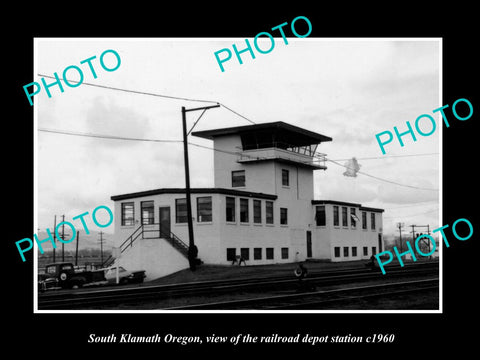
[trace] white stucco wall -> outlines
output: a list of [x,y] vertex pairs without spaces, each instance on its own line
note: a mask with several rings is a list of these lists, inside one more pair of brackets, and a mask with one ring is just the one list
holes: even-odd
[[[178,194],[160,194],[130,199],[120,200],[115,202],[115,230],[114,239],[116,246],[120,246],[141,224],[141,202],[154,200],[154,222],[159,224],[159,207],[170,207],[171,231],[182,240],[185,244],[189,244],[188,227],[187,223],[176,223],[175,204],[175,199],[180,199],[185,198],[185,194],[180,193]],[[199,251],[198,256],[203,262],[211,262],[219,256],[219,230],[218,225],[220,214],[218,198],[220,194],[192,194],[192,211],[194,226],[194,239]],[[212,222],[197,222],[197,197],[203,197],[206,196],[212,196]],[[121,203],[125,202],[134,202],[134,212],[135,226],[121,226]],[[154,237],[156,233],[148,233],[144,237]],[[140,237],[135,242],[141,242],[146,240]],[[150,225],[145,225],[145,229],[151,227]]]
[[[314,250],[314,257],[320,258],[327,256],[333,262],[369,259],[372,254],[372,248],[375,248],[377,254],[380,251],[378,237],[382,232],[383,225],[382,222],[382,213],[363,210],[360,207],[330,204],[325,204],[326,218],[326,226],[315,226],[316,246]],[[360,221],[357,223],[355,228],[352,227],[350,218],[351,208],[355,208],[356,214]],[[339,225],[335,227],[333,222],[334,214],[333,206],[339,206]],[[347,206],[348,226],[342,226],[342,207]],[[367,215],[367,229],[362,229],[362,211],[366,211]],[[371,229],[371,213],[375,214],[375,229]],[[340,247],[340,257],[335,257],[335,247]],[[352,247],[357,247],[357,256],[352,256]],[[363,252],[363,247],[367,247],[369,252],[365,256]],[[348,256],[344,256],[344,247],[348,247]],[[384,249],[384,241],[382,236],[382,249]],[[311,213],[315,214],[315,204]]]
[[166,240],[160,239],[145,239],[140,241],[136,242],[134,246],[127,249],[118,260],[118,264],[129,270],[145,270],[147,278],[144,280],[149,281],[188,268],[189,266],[188,260],[170,245]]

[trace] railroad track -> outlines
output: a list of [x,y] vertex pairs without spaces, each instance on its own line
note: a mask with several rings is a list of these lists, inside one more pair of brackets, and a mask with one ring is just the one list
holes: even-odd
[[[265,291],[275,289],[290,289],[297,286],[298,280],[293,275],[289,276],[276,276],[257,278],[219,280],[167,285],[146,285],[135,287],[114,287],[91,290],[61,291],[57,293],[46,293],[38,295],[38,310],[51,310],[92,308],[119,304],[148,302],[171,298],[190,297],[205,295],[218,295],[243,291],[251,291],[260,290]],[[378,271],[374,271],[367,269],[347,269],[336,271],[313,272],[302,282],[315,286],[319,285],[323,286],[380,279],[389,279],[408,276],[415,276],[438,273],[438,263],[423,263],[397,269],[393,267],[389,268],[388,275],[383,275]]]
[[237,300],[221,301],[168,308],[164,310],[206,310],[210,309],[223,310],[314,310],[326,307],[332,304],[336,305],[350,303],[361,300],[403,295],[405,294],[420,293],[438,289],[438,277],[428,279],[404,281],[382,284],[367,285],[336,289],[313,291],[308,291],[300,293],[293,293],[282,295],[266,296]]

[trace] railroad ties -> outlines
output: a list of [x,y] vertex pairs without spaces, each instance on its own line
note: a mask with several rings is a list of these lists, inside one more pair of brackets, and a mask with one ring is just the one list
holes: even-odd
[[166,285],[150,285],[146,282],[140,286],[112,287],[66,291],[38,294],[38,310],[113,309],[181,310],[200,310],[213,309],[217,310],[244,309],[262,310],[283,309],[321,309],[328,304],[330,309],[332,304],[340,309],[345,305],[345,297],[369,298],[385,296],[389,294],[411,293],[426,291],[432,292],[439,284],[439,273],[438,262],[430,262],[406,266],[402,268],[391,266],[388,277],[377,271],[359,268],[330,271],[310,271],[308,277],[302,280],[302,286],[293,275],[273,276],[258,278],[252,278],[206,281]]

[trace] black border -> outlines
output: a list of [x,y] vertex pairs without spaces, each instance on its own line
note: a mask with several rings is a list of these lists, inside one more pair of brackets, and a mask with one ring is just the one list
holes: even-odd
[[[202,4],[196,9],[184,3],[182,9],[163,8],[161,2],[150,8],[145,3],[125,9],[123,4],[112,4],[103,11],[97,6],[72,9],[70,14],[64,7],[52,8],[30,5],[17,13],[10,7],[14,20],[3,24],[8,52],[2,59],[7,62],[7,85],[4,89],[6,115],[4,122],[7,126],[2,144],[6,161],[3,186],[9,196],[4,217],[6,223],[4,282],[5,316],[12,314],[4,340],[7,347],[20,352],[27,347],[33,349],[35,354],[52,354],[61,349],[75,350],[75,355],[95,356],[100,351],[106,351],[113,356],[131,349],[141,354],[146,348],[149,356],[161,356],[188,351],[196,353],[206,351],[209,356],[227,356],[226,350],[257,351],[260,345],[241,345],[188,346],[157,344],[87,344],[89,333],[104,334],[129,332],[139,335],[159,334],[206,335],[213,333],[224,336],[249,333],[257,336],[277,333],[283,335],[308,334],[315,335],[337,334],[368,335],[374,333],[395,333],[396,337],[394,344],[357,344],[310,346],[299,344],[291,346],[281,344],[264,346],[265,350],[281,353],[287,346],[293,348],[303,355],[310,351],[320,357],[325,349],[337,351],[352,350],[375,356],[390,356],[394,350],[405,356],[438,355],[447,349],[467,351],[475,346],[475,324],[469,321],[475,313],[476,255],[478,251],[478,214],[471,210],[476,188],[476,129],[479,111],[478,90],[474,91],[478,74],[475,8],[460,3],[424,8],[403,2],[395,4],[389,3],[380,7],[357,4],[341,4],[336,10],[315,2],[301,9],[294,9],[292,4],[267,5],[264,10],[243,3],[214,5]],[[21,262],[14,241],[32,236],[33,220],[33,111],[26,101],[22,86],[33,81],[33,37],[40,37],[236,37],[248,38],[300,15],[308,17],[313,25],[312,37],[443,37],[443,104],[451,104],[459,98],[468,98],[474,106],[474,117],[464,122],[453,120],[449,129],[443,128],[443,210],[443,224],[451,224],[459,218],[468,218],[475,228],[474,237],[464,242],[453,240],[449,249],[444,247],[444,314],[306,314],[302,315],[248,314],[208,314],[204,315],[170,314],[33,314],[32,265],[34,261],[30,252],[25,263]]]

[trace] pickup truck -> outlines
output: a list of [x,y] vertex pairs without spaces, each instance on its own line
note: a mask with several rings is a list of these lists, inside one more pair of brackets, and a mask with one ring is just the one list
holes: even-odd
[[55,288],[70,289],[76,289],[84,286],[99,285],[103,285],[107,283],[105,276],[105,272],[102,270],[87,271],[83,269],[76,269],[72,263],[64,262],[54,263],[46,265],[44,274],[38,274],[38,289],[42,292],[46,290]]

